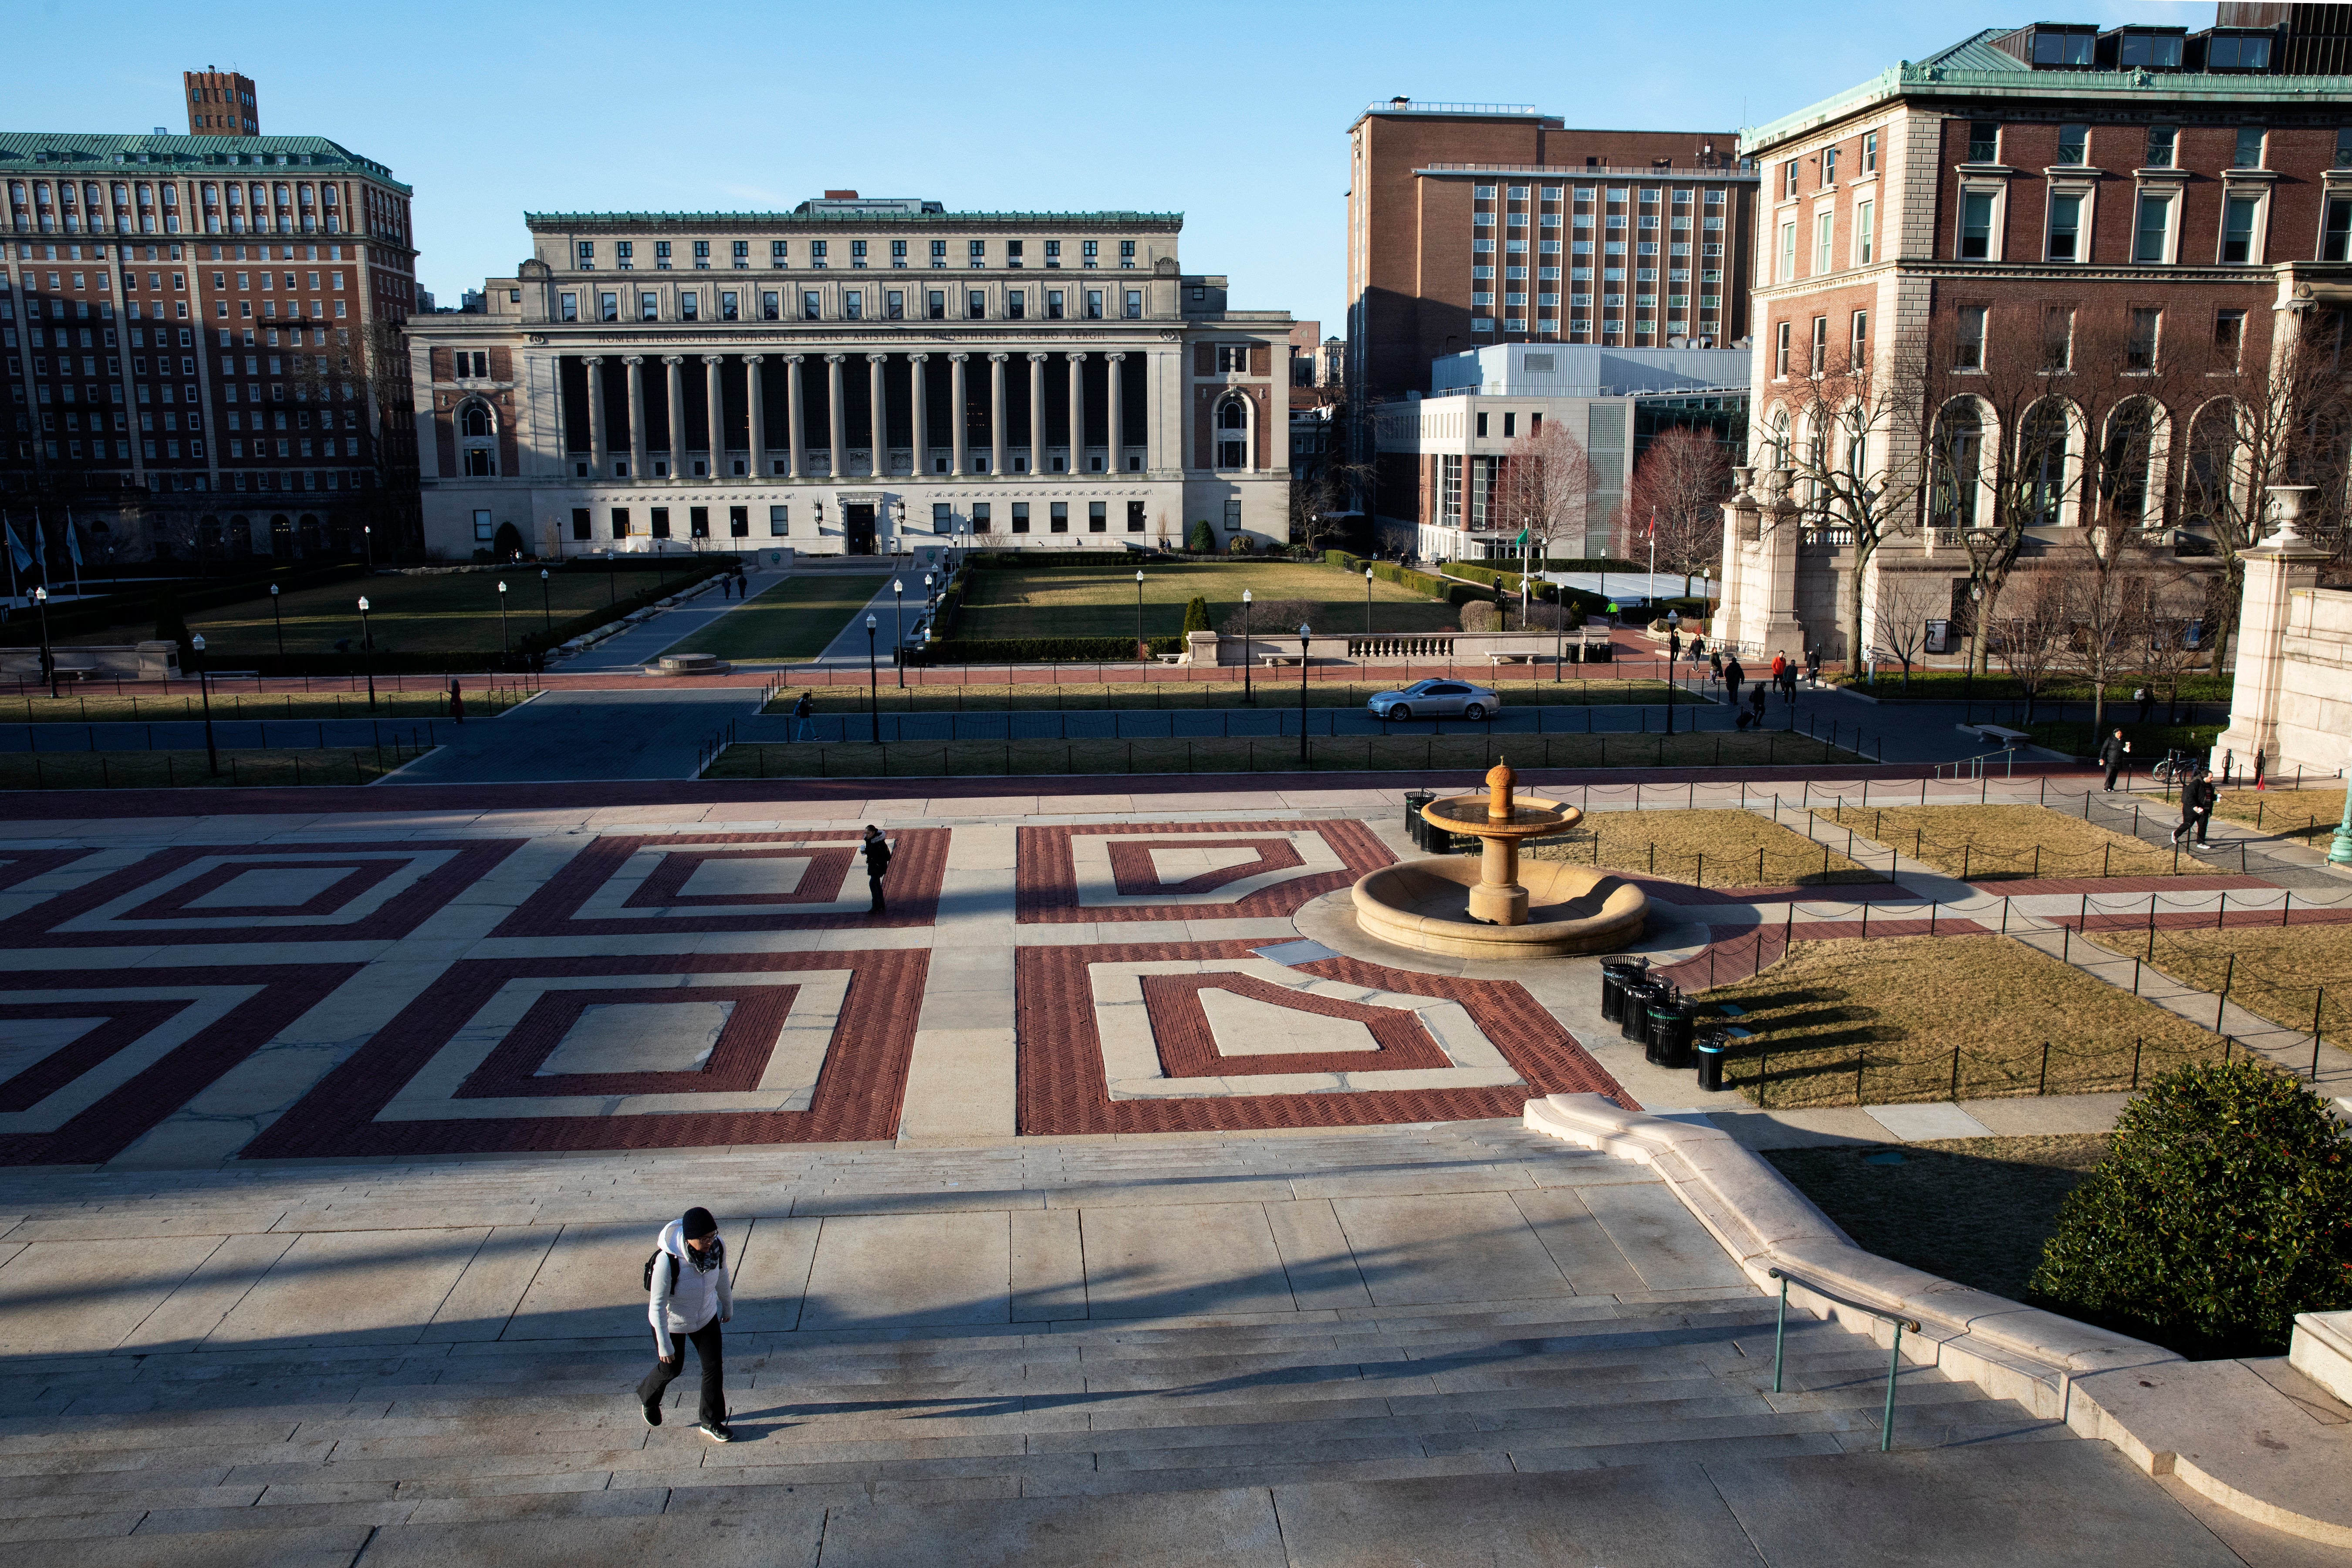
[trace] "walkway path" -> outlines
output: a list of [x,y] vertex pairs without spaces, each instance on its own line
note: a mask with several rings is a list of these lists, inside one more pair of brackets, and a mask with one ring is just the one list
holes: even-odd
[[747,568],[747,598],[721,598],[716,579],[677,607],[660,612],[578,654],[564,659],[558,668],[565,674],[632,672],[659,658],[660,653],[739,607],[789,574],[758,566],[756,553]]
[[737,688],[698,688],[688,683],[649,680],[643,690],[580,692],[548,690],[490,721],[434,726],[440,747],[383,780],[383,785],[692,778],[704,748],[717,731],[757,705],[758,694]]

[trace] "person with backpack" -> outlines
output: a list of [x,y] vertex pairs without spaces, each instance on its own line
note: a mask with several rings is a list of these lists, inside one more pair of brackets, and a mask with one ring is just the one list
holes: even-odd
[[865,857],[871,897],[869,914],[879,915],[887,913],[884,889],[884,879],[890,859],[890,850],[882,831],[875,825],[867,825],[861,846],[861,851]]
[[2210,848],[2207,835],[2211,816],[2218,802],[2218,792],[2208,771],[2200,765],[2183,793],[2184,819],[2182,832],[2193,831],[2192,851]]
[[1736,653],[1723,667],[1722,676],[1726,690],[1726,702],[1737,710],[1740,701],[1740,689],[1746,679],[1745,671]]
[[732,1442],[723,1389],[722,1324],[732,1318],[731,1290],[724,1247],[714,1218],[707,1208],[696,1205],[661,1229],[656,1252],[646,1261],[645,1275],[649,1299],[648,1313],[656,1342],[658,1363],[637,1386],[636,1393],[646,1426],[662,1426],[661,1401],[670,1383],[683,1371],[684,1352],[675,1342],[680,1335],[691,1341],[696,1350],[701,1374],[698,1427],[709,1440],[721,1444]]
[[795,722],[792,739],[795,742],[810,741],[814,737],[813,721],[814,705],[812,693],[804,689],[793,706],[791,716]]

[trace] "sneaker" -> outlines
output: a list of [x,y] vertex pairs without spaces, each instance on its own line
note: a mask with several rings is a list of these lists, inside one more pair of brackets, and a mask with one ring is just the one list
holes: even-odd
[[719,1444],[731,1443],[731,1432],[724,1422],[706,1422],[699,1423],[699,1431],[712,1442]]
[[659,1427],[664,1423],[660,1405],[653,1403],[642,1404],[642,1414],[646,1424],[650,1427]]

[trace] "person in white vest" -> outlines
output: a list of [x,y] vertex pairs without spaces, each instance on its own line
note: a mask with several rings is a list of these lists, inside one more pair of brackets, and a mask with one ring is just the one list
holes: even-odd
[[662,1425],[661,1401],[670,1383],[682,1373],[684,1351],[675,1341],[682,1335],[695,1345],[701,1373],[698,1421],[700,1432],[716,1443],[731,1442],[724,1394],[721,1325],[732,1317],[731,1291],[725,1251],[715,1220],[707,1209],[696,1205],[661,1230],[657,1251],[647,1263],[649,1313],[659,1360],[635,1390],[648,1426]]

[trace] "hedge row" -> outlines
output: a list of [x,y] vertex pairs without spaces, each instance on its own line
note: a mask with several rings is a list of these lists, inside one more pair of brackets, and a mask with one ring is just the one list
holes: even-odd
[[[273,582],[283,593],[325,585],[345,579],[357,580],[364,569],[360,562],[339,562],[328,565],[280,570],[193,588],[167,583],[149,589],[110,595],[89,606],[51,611],[49,618],[50,636],[59,638],[106,630],[116,626],[152,626],[167,601],[174,602],[182,614],[266,598]],[[142,628],[137,639],[147,639],[149,633]]]
[[1141,559],[1144,552],[1127,550],[1074,549],[1044,549],[1034,551],[975,551],[968,556],[968,565],[982,570],[1026,569],[1041,566],[1094,566],[1123,564]]
[[[922,655],[930,663],[980,665],[1064,662],[1135,662],[1136,643],[1133,638],[1092,637],[978,639],[953,639],[932,644]],[[1148,639],[1153,655],[1182,653],[1188,645],[1182,636],[1163,636]]]

